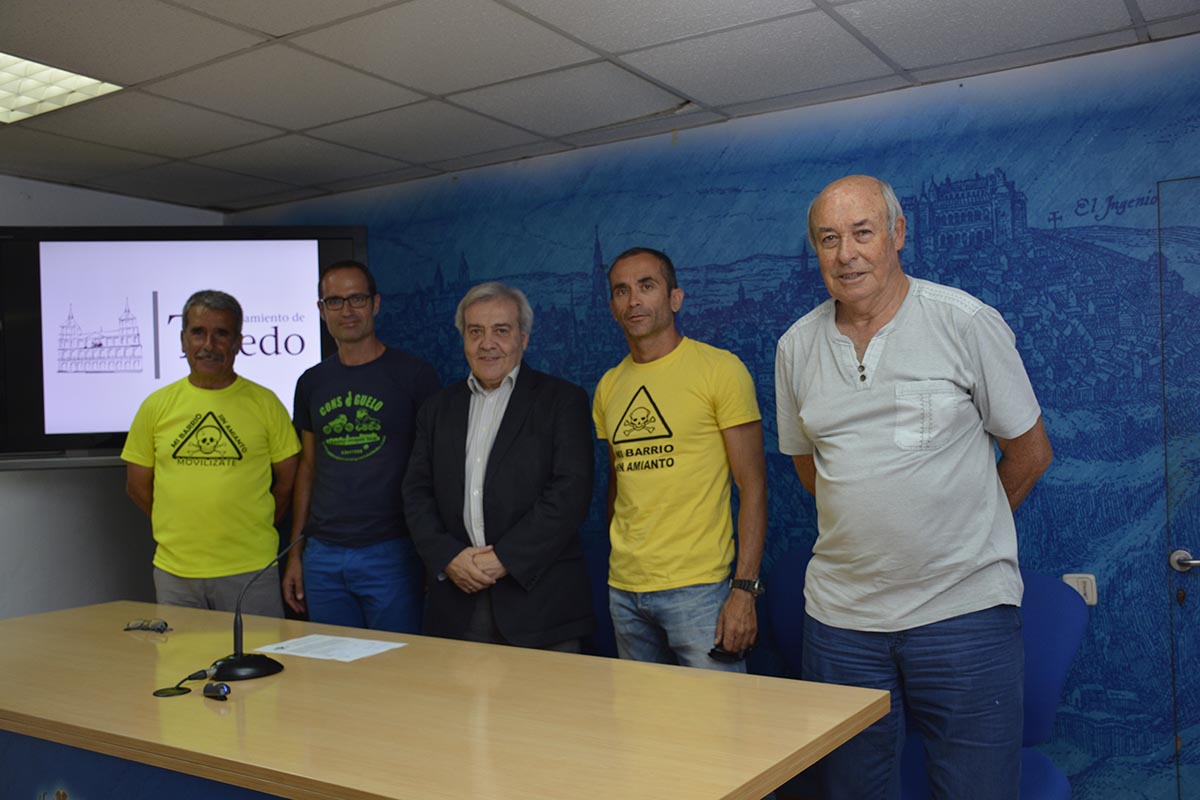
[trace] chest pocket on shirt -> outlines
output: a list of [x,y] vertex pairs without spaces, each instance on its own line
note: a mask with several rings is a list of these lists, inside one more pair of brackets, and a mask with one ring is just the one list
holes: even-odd
[[896,412],[894,437],[895,445],[906,450],[938,450],[949,441],[959,403],[969,400],[968,395],[952,382],[943,380],[903,382],[895,387],[895,404]]

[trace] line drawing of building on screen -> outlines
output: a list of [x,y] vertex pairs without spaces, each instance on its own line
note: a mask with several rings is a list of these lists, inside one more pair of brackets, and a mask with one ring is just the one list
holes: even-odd
[[124,310],[118,319],[118,328],[85,332],[74,317],[73,307],[69,305],[68,318],[60,327],[58,342],[58,361],[57,372],[62,373],[134,373],[143,371],[143,352],[137,318],[131,313],[127,299]]

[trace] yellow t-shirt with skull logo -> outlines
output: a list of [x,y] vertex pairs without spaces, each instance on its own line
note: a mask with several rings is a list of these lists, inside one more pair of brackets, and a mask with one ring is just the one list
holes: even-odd
[[295,455],[301,448],[285,407],[271,390],[239,376],[230,386],[219,390],[197,389],[186,377],[153,392],[142,404],[133,421],[121,458],[125,461],[154,469],[152,527],[157,546],[153,565],[182,578],[216,578],[260,569],[276,556],[279,539],[274,524],[275,501],[270,492],[273,464]]
[[635,592],[658,591],[728,579],[735,552],[731,508],[731,476],[722,430],[761,419],[753,382],[746,367],[735,354],[686,338],[669,354],[652,362],[640,364],[628,357],[604,375],[596,389],[592,412],[598,436],[610,443],[617,488],[613,520],[610,526],[611,549],[609,584],[618,589]]

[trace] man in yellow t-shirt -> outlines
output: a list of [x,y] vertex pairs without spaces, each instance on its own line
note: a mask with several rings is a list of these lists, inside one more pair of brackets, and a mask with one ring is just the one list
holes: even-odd
[[[290,502],[300,446],[286,409],[271,391],[235,374],[232,367],[241,342],[242,308],[235,298],[223,292],[207,290],[194,293],[184,306],[181,342],[190,370],[189,376],[153,392],[138,409],[121,456],[127,463],[127,493],[151,519],[155,539],[154,578],[158,603],[233,611],[238,595],[249,579],[275,557],[279,540],[274,526]],[[246,613],[283,616],[277,571],[251,585],[242,604]]]
[[[683,299],[670,258],[658,250],[635,248],[619,255],[609,270],[611,310],[627,339],[631,354],[604,375],[596,389],[592,412],[599,437],[608,441],[610,461],[608,503],[611,543],[609,597],[619,655],[624,658],[744,672],[743,654],[754,642],[757,632],[755,597],[763,591],[758,576],[766,530],[766,487],[761,422],[752,379],[735,354],[681,336],[674,321]],[[739,491],[737,566],[729,580],[735,552],[731,507],[731,476]]]

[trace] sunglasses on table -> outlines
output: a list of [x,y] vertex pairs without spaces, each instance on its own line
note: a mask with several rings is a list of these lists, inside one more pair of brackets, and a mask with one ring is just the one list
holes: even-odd
[[158,633],[164,633],[170,629],[168,623],[162,619],[142,619],[130,621],[124,628],[125,631],[141,630],[152,631]]

